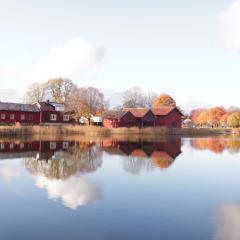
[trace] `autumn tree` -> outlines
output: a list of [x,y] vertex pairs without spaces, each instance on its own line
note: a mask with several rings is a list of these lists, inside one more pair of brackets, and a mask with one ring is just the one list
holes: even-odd
[[51,100],[51,101],[63,103],[66,103],[70,95],[77,87],[73,82],[72,80],[63,78],[57,78],[55,79],[49,79],[46,83],[46,87]]
[[47,88],[45,83],[33,83],[28,87],[24,97],[26,102],[31,103],[41,101],[45,101],[47,99],[48,93]]
[[213,126],[216,127],[220,125],[220,121],[222,116],[226,113],[225,109],[221,107],[217,107],[209,109],[208,114],[208,123]]
[[176,107],[176,103],[175,101],[170,95],[166,94],[163,94],[153,100],[152,108],[153,106],[153,108],[164,107]]
[[233,127],[235,128],[240,126],[240,114],[239,112],[235,112],[235,113],[230,114],[227,120],[227,122],[228,126]]
[[107,104],[104,98],[104,94],[97,89],[98,88],[90,87],[81,87],[83,88],[78,88],[74,90],[69,98],[69,103],[68,110],[70,111],[72,110],[76,112],[76,116],[79,117],[83,116],[87,118],[90,121],[91,116],[94,115],[98,112],[102,112],[106,108],[106,104]]
[[68,103],[68,99],[70,95],[77,87],[73,82],[72,80],[63,78],[58,78],[54,79],[50,79],[46,82],[42,83],[35,83],[29,86],[25,94],[25,98],[27,102],[45,101],[48,100],[52,101],[66,104]]

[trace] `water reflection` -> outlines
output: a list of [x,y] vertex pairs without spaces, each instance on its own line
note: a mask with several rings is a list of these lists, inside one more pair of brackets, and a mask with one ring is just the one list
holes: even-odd
[[181,139],[171,139],[167,141],[147,142],[142,141],[138,142],[125,142],[111,141],[107,140],[100,143],[101,148],[108,153],[118,155],[126,156],[128,157],[123,159],[123,168],[128,172],[132,174],[138,174],[141,170],[145,169],[147,170],[151,170],[157,167],[161,169],[166,169],[170,167],[173,163],[176,158],[180,155],[181,151]]
[[217,232],[215,236],[215,240],[239,240],[240,238],[240,206],[236,204],[225,204],[219,209],[217,217],[217,223],[218,227]]
[[236,153],[240,152],[240,142],[238,138],[232,138],[220,137],[218,138],[213,138],[193,139],[190,141],[193,148],[200,150],[208,150],[215,153],[221,153],[225,150],[227,150],[231,153]]
[[92,183],[85,179],[80,176],[72,176],[67,179],[62,180],[60,179],[51,179],[41,175],[34,176],[36,182],[36,186],[42,189],[46,189],[49,199],[54,200],[61,199],[64,205],[74,210],[81,206],[99,201],[101,198],[101,191],[98,185],[94,183]]
[[[88,174],[97,171],[102,165],[103,152],[112,155],[123,156],[122,161],[123,169],[129,173],[136,174],[145,169],[152,170],[155,168],[165,169],[171,166],[176,158],[181,152],[181,139],[172,139],[168,141],[149,142],[141,141],[136,142],[126,141],[117,141],[109,139],[96,142],[86,141],[5,141],[0,143],[0,159],[9,159],[22,158],[24,167],[33,177],[36,186],[40,189],[44,189],[47,193],[49,199],[54,200],[60,199],[64,205],[72,209],[76,209],[81,206],[91,203],[95,203],[101,199],[101,190],[99,186],[96,182],[91,182],[88,178]],[[0,175],[6,179],[19,176],[21,170],[17,167],[3,166],[0,170]]]

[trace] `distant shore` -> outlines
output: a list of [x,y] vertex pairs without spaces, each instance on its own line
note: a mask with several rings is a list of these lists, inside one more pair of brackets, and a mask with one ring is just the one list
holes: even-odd
[[188,137],[223,135],[240,135],[240,129],[210,128],[189,128],[173,129],[161,127],[159,128],[112,128],[99,127],[91,126],[79,126],[65,125],[63,126],[0,126],[0,137],[13,137],[42,136],[46,137],[57,136],[86,136],[90,137],[119,136],[124,136],[128,137],[133,136],[160,137],[158,136],[183,136]]

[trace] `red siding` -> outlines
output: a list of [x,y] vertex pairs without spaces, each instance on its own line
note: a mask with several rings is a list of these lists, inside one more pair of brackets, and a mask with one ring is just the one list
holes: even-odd
[[[7,111],[0,111],[0,123],[10,124],[14,124],[18,122],[22,124],[39,124],[40,122],[40,113],[38,112],[25,112]],[[2,114],[5,114],[5,119],[2,119]],[[21,115],[24,115],[25,119],[21,119]],[[10,116],[13,115],[14,117],[14,119],[11,119]]]
[[156,126],[162,126],[172,128],[172,127],[177,128],[181,128],[182,122],[182,115],[180,113],[177,109],[175,109],[168,114],[169,115],[163,116],[157,116],[156,119]]
[[[62,112],[54,111],[42,111],[41,114],[41,123],[68,123],[70,122],[70,120],[68,121],[64,121],[63,116],[64,118],[64,114]],[[51,120],[51,114],[57,115],[56,116],[56,120]]]

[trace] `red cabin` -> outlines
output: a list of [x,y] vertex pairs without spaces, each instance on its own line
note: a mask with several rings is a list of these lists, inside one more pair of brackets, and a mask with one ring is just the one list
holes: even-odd
[[125,108],[120,111],[110,111],[103,114],[103,126],[112,128],[123,127],[140,127],[138,128],[147,127],[160,127],[177,128],[181,128],[182,122],[182,118],[183,114],[181,112],[178,108],[166,107],[159,108],[148,109],[140,108]]
[[0,124],[4,124],[9,125],[13,124],[18,123],[25,125],[29,125],[50,124],[59,124],[70,123],[70,119],[69,114],[64,112],[64,107],[62,104],[46,102],[40,102],[32,104],[7,103],[0,102]]

